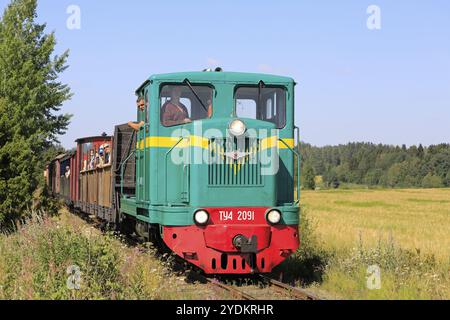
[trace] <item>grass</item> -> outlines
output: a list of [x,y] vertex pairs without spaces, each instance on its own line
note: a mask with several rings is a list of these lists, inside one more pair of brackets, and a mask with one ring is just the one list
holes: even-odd
[[[403,249],[390,242],[380,242],[378,246],[371,248],[357,246],[348,251],[336,254],[330,259],[324,279],[319,288],[327,292],[333,293],[336,297],[349,299],[450,299],[450,280],[448,276],[448,266],[438,263],[432,255],[424,255],[417,251],[412,251]],[[369,279],[368,271],[370,266],[377,266],[380,271],[380,287],[374,290],[370,290],[367,284]]]
[[400,207],[397,205],[391,204],[381,201],[370,201],[362,202],[342,201],[335,201],[334,203],[338,205],[354,207],[359,208],[369,208],[378,207],[385,208]]
[[[342,299],[450,299],[450,214],[450,189],[424,190],[346,190],[302,191],[301,227],[302,243],[299,251],[276,270],[278,277],[281,273],[284,280],[308,287],[324,297]],[[77,217],[64,211],[59,217],[43,218],[36,216],[11,234],[0,234],[0,299],[184,299],[224,298],[198,284],[190,284],[169,272],[163,259],[156,258],[153,249],[144,250],[140,247],[128,246],[115,235],[111,234],[104,235]],[[381,271],[381,289],[369,290],[367,286],[369,266],[378,266]],[[79,267],[81,274],[80,290],[72,290],[67,286],[68,270],[72,266]]]
[[[155,256],[154,251],[150,248],[146,250],[135,246],[130,247],[112,234],[104,235],[80,219],[64,211],[60,217],[48,218],[34,217],[33,221],[29,221],[12,234],[0,234],[0,299],[18,299],[23,300],[36,299],[43,300],[92,299],[96,300],[147,299],[198,299],[201,291],[195,288],[190,292],[179,293],[185,289],[179,278],[169,275],[164,265]],[[76,277],[70,279],[68,288],[69,271],[76,271],[77,267],[81,273],[79,283]],[[78,284],[80,290],[70,290]]]
[[[302,246],[295,256],[284,263],[277,271],[284,273],[286,281],[298,282],[332,298],[355,299],[450,299],[450,202],[450,189],[422,190],[362,190],[310,191],[302,191]],[[369,275],[368,268],[377,265],[381,272],[381,289],[369,290],[367,284]]]
[[365,246],[376,246],[381,238],[386,241],[391,238],[402,248],[413,250],[419,249],[423,254],[432,254],[441,262],[449,262],[450,248],[450,189],[394,190],[373,190],[315,191],[302,191],[302,203],[308,211],[312,219],[317,221],[317,232],[327,247],[333,249],[352,248],[361,238]]

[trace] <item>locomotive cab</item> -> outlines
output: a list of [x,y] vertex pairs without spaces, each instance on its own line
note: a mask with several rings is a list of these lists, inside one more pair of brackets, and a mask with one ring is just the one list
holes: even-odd
[[144,98],[145,108],[138,111],[137,120],[144,123],[136,134],[136,149],[132,157],[136,167],[135,194],[122,194],[119,209],[122,219],[134,219],[140,233],[151,238],[159,238],[177,255],[200,268],[207,274],[234,274],[267,273],[298,249],[299,243],[298,225],[299,221],[298,197],[294,195],[294,179],[299,173],[294,171],[294,161],[299,161],[297,152],[294,146],[294,135],[296,131],[294,124],[294,80],[286,77],[258,74],[218,72],[193,72],[152,76],[137,89],[136,94]]

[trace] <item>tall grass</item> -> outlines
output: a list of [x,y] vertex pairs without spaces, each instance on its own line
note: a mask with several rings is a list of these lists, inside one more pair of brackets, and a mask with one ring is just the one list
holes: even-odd
[[422,254],[434,254],[437,260],[448,263],[450,256],[450,198],[450,189],[420,190],[410,189],[406,190],[397,189],[393,190],[386,190],[318,191],[314,192],[306,191],[302,193],[302,204],[308,209],[309,215],[318,223],[315,231],[327,247],[332,247],[337,250],[350,249],[357,246],[360,234],[366,247],[377,247],[380,237],[387,243],[391,235],[399,247],[414,251],[419,248]]
[[279,275],[282,280],[287,282],[296,283],[302,286],[307,286],[313,284],[322,282],[329,262],[331,258],[332,253],[325,250],[324,249],[320,239],[315,232],[316,226],[314,222],[309,216],[305,208],[302,206],[300,210],[300,221],[299,232],[301,239],[300,249],[292,256],[275,269],[274,273]]
[[[361,239],[359,244],[349,251],[345,251],[340,255],[336,255],[327,272],[327,281],[323,284],[324,289],[334,290],[338,295],[352,299],[450,299],[450,282],[448,265],[438,262],[433,254],[423,254],[418,250],[405,249],[396,244],[392,237],[388,240],[380,240],[376,247],[368,247],[363,244]],[[378,266],[381,272],[381,288],[370,290],[367,284],[369,274],[367,269],[371,266]]]
[[[299,251],[275,270],[278,275],[283,275],[284,280],[293,283],[310,287],[320,292],[325,292],[329,298],[348,299],[450,299],[450,271],[449,264],[436,259],[433,254],[424,254],[417,250],[404,249],[397,244],[392,236],[387,240],[380,239],[377,245],[373,246],[364,244],[362,235],[353,248],[342,248],[338,249],[334,246],[327,246],[318,236],[316,230],[317,224],[312,219],[306,210],[302,206],[300,232],[302,241]],[[372,266],[377,266],[381,272],[381,288],[371,290],[367,283],[370,275],[367,271]]]
[[[136,248],[128,248],[114,237],[110,235],[105,236],[96,234],[95,230],[84,225],[75,226],[64,224],[59,219],[36,217],[20,226],[15,233],[0,235],[0,299],[143,299],[162,299],[167,292],[162,289],[169,282],[161,276],[160,266],[149,258],[150,253],[146,254],[141,252]],[[75,286],[68,286],[68,279],[72,275],[67,272],[73,265],[81,271],[79,283],[72,279],[69,283],[79,284],[79,290],[73,290]]]

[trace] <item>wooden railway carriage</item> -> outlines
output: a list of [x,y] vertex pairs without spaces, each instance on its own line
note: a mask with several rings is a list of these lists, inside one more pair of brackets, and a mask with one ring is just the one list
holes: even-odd
[[47,184],[51,193],[55,195],[60,195],[62,198],[66,192],[66,186],[65,182],[61,177],[64,173],[65,164],[66,164],[65,160],[71,156],[68,154],[62,154],[58,156],[48,165],[45,173],[46,177]]
[[[89,139],[78,140],[74,173],[80,178],[72,181],[72,198],[75,206],[87,212],[96,214],[109,222],[131,227],[143,237],[162,240],[175,254],[210,274],[233,274],[268,273],[297,249],[299,245],[298,225],[299,221],[298,192],[296,200],[294,193],[294,161],[300,161],[294,145],[294,136],[298,131],[294,124],[294,80],[286,77],[258,74],[215,72],[193,72],[151,76],[135,93],[145,99],[145,108],[136,115],[144,124],[137,133],[126,125],[116,126],[114,137],[103,140]],[[107,139],[113,147],[111,167],[93,171],[81,169],[85,158],[85,144],[105,143]]]
[[62,156],[58,161],[58,167],[59,167],[57,179],[59,179],[59,189],[60,187],[59,193],[60,197],[68,204],[70,204],[72,199],[71,196],[71,177],[73,173],[71,169],[73,164],[73,159],[75,155],[75,152],[71,152]]
[[76,157],[74,163],[76,169],[74,173],[74,187],[76,191],[73,195],[73,202],[75,207],[80,209],[84,212],[95,215],[108,221],[114,221],[115,214],[113,205],[112,188],[112,166],[111,151],[107,157],[104,149],[104,159],[102,163],[98,163],[99,155],[99,150],[108,146],[111,150],[114,138],[104,135],[103,136],[78,139]]

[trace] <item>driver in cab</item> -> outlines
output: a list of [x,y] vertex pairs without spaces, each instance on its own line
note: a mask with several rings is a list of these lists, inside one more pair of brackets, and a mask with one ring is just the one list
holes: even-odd
[[161,121],[163,125],[167,127],[177,125],[190,123],[193,121],[189,117],[189,112],[185,105],[182,104],[180,100],[181,96],[181,87],[175,86],[172,90],[170,100],[165,103],[162,107],[161,112]]

